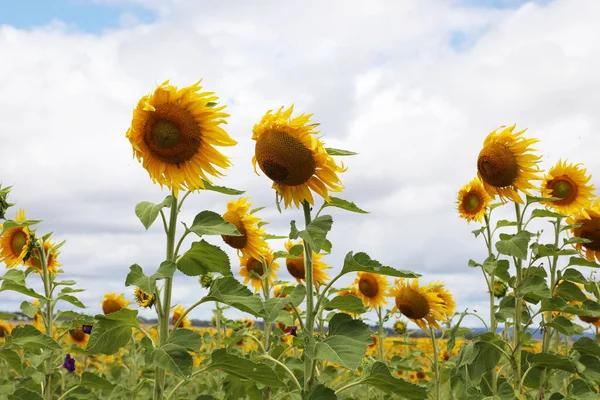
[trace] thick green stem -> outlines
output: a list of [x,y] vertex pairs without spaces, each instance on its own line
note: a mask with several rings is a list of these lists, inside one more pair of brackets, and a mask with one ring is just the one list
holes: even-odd
[[[269,351],[271,330],[272,326],[270,322],[267,321],[267,319],[263,319],[264,335],[264,349],[266,354]],[[270,296],[269,279],[270,278],[266,277],[261,281],[263,290],[264,300],[267,301]],[[267,400],[271,399],[271,387],[265,387],[263,394],[263,399]],[[265,259],[263,257],[263,272],[268,270]],[[266,358],[269,356],[265,354]]]
[[381,362],[385,362],[384,343],[385,338],[384,334],[383,319],[382,307],[378,306],[377,308],[377,312],[379,325],[379,337],[378,346],[379,358]]
[[[515,373],[514,381],[517,393],[521,394],[522,390],[521,379],[522,375],[521,366],[521,327],[522,299],[520,295],[522,277],[522,260],[516,257],[515,262],[516,272],[515,289],[515,317],[513,329],[513,347],[514,351]],[[522,217],[519,203],[515,203],[515,209],[517,221],[517,233],[522,230]]]
[[[165,278],[162,306],[162,313],[159,314],[159,347],[161,347],[167,342],[169,335],[169,318],[171,304],[172,282],[172,278]],[[167,234],[166,261],[174,261],[174,252],[178,210],[178,201],[175,192],[173,190],[173,201],[170,208],[170,213],[169,224]],[[155,372],[155,376],[153,400],[162,400],[164,396],[164,387],[166,371],[160,367],[156,367]]]
[[435,330],[430,325],[430,334],[432,342],[433,352],[433,363],[435,378],[435,400],[441,400],[440,387],[439,359],[437,345],[435,335]]
[[[138,382],[137,362],[136,345],[135,335],[133,333],[131,337],[130,350],[131,363],[130,370],[130,384],[132,388],[135,388]],[[135,389],[132,394],[132,400],[135,400],[137,394]]]
[[[51,339],[53,336],[53,305],[51,279],[47,264],[48,260],[48,256],[44,248],[44,244],[42,240],[40,240],[37,250],[42,267],[42,271],[46,302],[46,308],[45,323],[46,333]],[[51,379],[53,367],[51,358],[48,358],[45,363],[45,381],[43,395],[44,393],[44,399],[48,400],[52,400],[53,396],[52,389],[52,379]]]
[[[306,295],[306,309],[305,338],[304,342],[305,346],[305,349],[309,347],[314,339],[312,337],[314,329],[314,297],[313,276],[312,251],[310,244],[305,241],[304,243],[304,262],[307,294]],[[310,391],[314,374],[314,365],[311,358],[308,356],[306,350],[304,353],[304,393],[306,397]],[[307,201],[303,201],[303,206],[305,221],[305,227],[308,227],[311,221],[310,205]]]

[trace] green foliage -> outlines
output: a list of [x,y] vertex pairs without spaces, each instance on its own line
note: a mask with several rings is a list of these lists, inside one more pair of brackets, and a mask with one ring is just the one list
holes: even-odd
[[234,277],[222,277],[213,281],[209,293],[201,299],[200,304],[213,301],[223,303],[255,316],[261,316],[265,315],[265,310],[262,302],[260,298],[252,293],[247,287],[241,284]]
[[96,321],[88,342],[86,349],[86,353],[91,354],[106,354],[108,355],[116,353],[131,340],[132,328],[139,328],[139,324],[137,320],[137,310],[124,308],[116,312],[106,315],[99,314],[95,316]]
[[270,387],[285,387],[285,385],[279,378],[273,369],[264,364],[260,364],[244,358],[229,353],[224,349],[217,349],[212,352],[211,357],[211,362],[208,366],[209,371],[217,369],[241,380],[248,380],[260,383]]
[[219,273],[223,275],[231,275],[231,267],[229,257],[222,249],[203,240],[201,241],[192,243],[191,248],[180,257],[177,261],[177,268],[186,275],[191,276],[195,276],[204,275],[210,272]]
[[206,235],[216,235],[237,236],[241,235],[234,225],[226,221],[217,213],[210,211],[202,211],[201,213],[197,214],[189,231],[201,236]]
[[321,210],[327,207],[334,207],[343,209],[352,212],[363,214],[368,214],[368,212],[360,208],[353,202],[348,201],[337,197],[330,196],[330,200],[328,203],[327,201],[322,205]]
[[347,273],[360,271],[396,277],[413,278],[419,277],[421,275],[411,271],[403,270],[397,270],[391,267],[385,266],[375,260],[370,258],[370,256],[365,253],[361,252],[354,254],[351,252],[346,255],[341,273],[342,275]]
[[304,242],[306,242],[315,253],[319,253],[325,243],[327,234],[331,229],[333,222],[332,216],[326,215],[322,215],[311,221],[305,230],[298,231],[295,225],[295,221],[291,221],[291,231],[289,237],[291,239],[295,239],[302,238]]
[[144,201],[137,204],[135,208],[135,212],[138,217],[146,229],[147,231],[159,215],[161,209],[171,207],[173,200],[173,196],[169,195],[160,203],[156,204],[149,202]]
[[327,302],[324,306],[324,310],[330,310],[337,309],[341,311],[349,312],[355,314],[361,314],[366,312],[362,301],[359,297],[352,295],[348,295],[346,296],[338,296]]
[[157,280],[168,278],[172,278],[177,267],[175,263],[171,261],[164,261],[153,275],[147,276],[144,274],[142,269],[139,265],[135,264],[130,267],[130,271],[126,278],[125,285],[128,286],[134,286],[138,287],[145,292],[151,294],[155,292],[155,284]]

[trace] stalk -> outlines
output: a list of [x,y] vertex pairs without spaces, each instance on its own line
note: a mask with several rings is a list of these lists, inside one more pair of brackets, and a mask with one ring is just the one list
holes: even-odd
[[379,358],[381,362],[385,362],[384,343],[384,333],[383,322],[382,307],[378,305],[377,309],[377,313],[379,322],[379,339],[378,346]]
[[[135,340],[135,334],[132,334],[131,339],[130,353],[131,357],[130,376],[130,383],[132,388],[136,387],[137,383],[137,362]],[[135,400],[137,392],[134,388],[132,395],[132,400]]]
[[[515,319],[513,329],[513,343],[515,367],[515,385],[518,394],[522,394],[521,378],[522,374],[521,367],[521,342],[520,344],[521,326],[522,299],[516,296],[516,290],[515,293]],[[522,277],[522,260],[518,258],[515,259],[516,275],[515,287],[520,288]],[[520,207],[520,203],[515,203],[515,207],[517,222],[517,233],[522,230],[522,221]]]
[[[268,357],[268,353],[270,345],[270,337],[272,325],[268,323],[267,319],[263,319],[264,335],[264,348],[265,356]],[[264,299],[266,301],[269,299],[270,295],[269,280],[268,276],[262,280],[262,284]],[[265,387],[263,394],[263,400],[271,400],[271,387]],[[263,273],[267,271],[266,259],[265,261],[264,257],[262,261],[263,267]]]
[[438,352],[434,329],[430,325],[430,334],[432,342],[433,350],[433,359],[435,378],[435,400],[441,400],[440,387],[439,361]]
[[[496,334],[497,326],[495,315],[495,296],[494,291],[495,275],[494,271],[491,272],[489,281],[486,277],[486,282],[488,283],[489,293],[490,331]],[[484,216],[486,225],[487,237],[486,241],[488,252],[488,257],[493,256],[492,243],[493,240],[491,231],[490,222],[490,215],[486,212]],[[497,392],[497,375],[496,370],[494,367],[491,372],[492,378],[492,393],[495,395]],[[486,274],[485,269],[483,272],[485,277]]]
[[[305,397],[310,391],[313,379],[314,367],[311,359],[307,354],[306,350],[313,340],[312,336],[314,328],[314,298],[313,275],[312,250],[309,243],[304,240],[304,263],[306,283],[306,288],[307,292],[306,297],[306,309],[305,338],[304,343],[305,347],[304,356],[304,389]],[[308,227],[311,221],[310,204],[306,201],[303,202],[303,207],[305,222],[305,227]]]
[[[47,265],[48,259],[44,248],[44,244],[42,240],[39,241],[41,245],[38,249],[39,257],[43,271],[43,279],[46,301],[46,313],[45,320],[46,334],[52,338],[53,336],[53,305],[51,281]],[[51,358],[45,361],[45,381],[43,393],[45,400],[52,400],[53,396],[52,389],[52,373],[53,367]]]

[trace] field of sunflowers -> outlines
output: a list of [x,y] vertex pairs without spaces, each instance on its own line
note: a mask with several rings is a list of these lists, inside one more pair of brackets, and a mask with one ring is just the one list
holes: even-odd
[[[481,276],[482,288],[489,296],[489,319],[461,308],[443,282],[419,283],[420,271],[400,270],[377,262],[378,255],[356,251],[347,253],[342,265],[331,266],[325,261],[333,246],[327,235],[335,226],[328,210],[333,207],[349,211],[348,218],[360,218],[368,212],[343,196],[343,158],[357,155],[351,151],[326,147],[312,115],[295,113],[293,106],[268,111],[253,128],[255,172],[264,176],[265,191],[272,190],[280,217],[290,221],[289,236],[274,236],[249,198],[220,180],[231,162],[219,148],[237,145],[224,128],[229,117],[215,93],[204,91],[199,81],[181,89],[166,81],[139,100],[126,135],[135,157],[147,171],[151,181],[169,192],[165,198],[138,202],[134,213],[146,229],[156,223],[164,229],[166,255],[153,267],[134,264],[124,276],[123,293],[108,293],[101,300],[103,314],[87,315],[77,294],[84,290],[61,267],[60,251],[65,242],[57,243],[40,220],[30,220],[17,204],[10,204],[10,193],[19,187],[0,187],[0,262],[6,267],[0,279],[0,292],[11,291],[22,294],[21,312],[32,322],[14,321],[16,314],[0,314],[0,396],[11,400],[126,399],[291,399],[314,400],[355,399],[600,399],[600,288],[593,272],[600,266],[600,204],[584,166],[561,160],[547,172],[539,169],[540,156],[533,147],[537,141],[517,126],[502,126],[483,137],[481,151],[473,157],[473,173],[457,191],[457,210],[487,251],[486,259],[468,261],[468,266]],[[187,197],[200,195],[205,190],[231,197],[219,210],[198,210],[193,221],[180,220]],[[198,298],[194,304],[173,304],[172,295],[177,286],[178,272],[198,280]],[[212,305],[212,328],[193,328],[188,314],[206,302]],[[157,324],[146,325],[137,317],[140,307],[155,311]],[[222,248],[205,240],[205,236],[215,236],[240,256],[232,261]],[[477,317],[486,329],[475,336],[462,323]],[[229,320],[223,311],[234,308],[248,315],[245,319]],[[285,267],[295,282],[279,281],[277,272]],[[368,325],[362,318],[367,311],[377,315],[376,326]],[[354,283],[344,288],[336,283],[345,275],[354,277]],[[284,248],[271,248],[272,239],[286,239]],[[123,295],[126,291],[135,295],[136,304],[130,304]],[[33,281],[41,282],[43,290],[34,291]],[[411,320],[420,331],[407,329]]]

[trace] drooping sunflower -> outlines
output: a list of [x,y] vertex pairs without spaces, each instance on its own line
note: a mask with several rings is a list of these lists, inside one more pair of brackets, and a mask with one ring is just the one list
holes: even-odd
[[429,285],[420,287],[417,279],[412,280],[412,284],[408,279],[400,278],[395,280],[395,286],[388,292],[395,299],[395,305],[392,312],[397,310],[418,325],[424,332],[429,333],[427,324],[434,328],[440,329],[438,321],[444,321],[446,312],[443,299]]
[[571,232],[575,237],[586,238],[592,242],[586,243],[578,243],[573,246],[588,260],[593,262],[595,258],[600,263],[600,197],[596,201],[567,219],[567,224],[581,224],[580,227],[572,229]]
[[530,153],[534,150],[528,146],[538,142],[538,139],[527,139],[521,136],[526,130],[514,132],[515,125],[508,127],[501,127],[489,134],[484,141],[484,146],[479,154],[477,162],[478,177],[482,182],[486,190],[491,197],[499,196],[503,201],[507,198],[518,203],[524,203],[519,195],[518,189],[528,194],[528,190],[536,188],[530,181],[542,179],[537,175],[541,172],[537,166],[541,156]]
[[489,196],[480,180],[475,177],[472,181],[461,188],[458,194],[458,210],[460,217],[466,219],[468,223],[474,221],[481,222],[486,212],[486,208],[493,199]]
[[89,339],[89,336],[85,334],[82,328],[83,327],[77,327],[77,328],[69,330],[69,336],[72,342],[80,346],[81,347],[85,347]]
[[176,191],[182,189],[195,190],[204,187],[203,180],[210,181],[209,174],[216,177],[224,175],[215,167],[224,168],[231,166],[228,159],[213,146],[232,146],[237,143],[219,126],[226,123],[225,118],[230,116],[222,111],[226,106],[217,106],[218,97],[211,92],[201,92],[200,80],[190,86],[179,89],[167,80],[156,88],[153,94],[142,96],[133,113],[132,123],[126,134],[133,148],[133,154],[148,172],[152,180]]
[[137,287],[136,287],[134,291],[134,298],[139,306],[144,308],[148,308],[153,306],[156,299],[156,297],[153,293],[152,295],[143,291],[143,290]]
[[[325,270],[332,268],[326,264],[321,259],[323,254],[318,254],[313,251],[312,259],[313,263],[313,281],[314,285],[320,285],[325,283],[329,278]],[[302,253],[296,258],[286,258],[286,266],[289,273],[300,283],[305,280],[306,276],[304,261],[304,254]],[[295,245],[304,243],[301,239],[298,243],[294,244],[290,241],[287,241],[284,246],[288,251]]]
[[298,208],[303,201],[315,204],[311,190],[329,201],[328,191],[339,192],[344,187],[336,174],[346,170],[343,165],[339,167],[332,157],[328,155],[321,140],[315,136],[319,133],[315,129],[316,125],[310,119],[312,115],[302,114],[292,119],[293,105],[286,110],[282,107],[274,114],[271,109],[265,114],[260,122],[254,126],[252,139],[256,141],[255,152],[252,162],[256,172],[256,164],[273,182],[273,188],[282,196],[286,209],[293,203]]
[[[257,273],[261,278],[265,273],[266,271],[261,260],[262,258],[257,259],[248,255],[243,255],[240,259],[240,276],[244,277],[244,284],[247,284],[250,280],[253,287],[258,293],[262,288],[262,280],[256,276],[250,276],[251,271]],[[273,261],[273,252],[269,250],[263,254],[266,265],[271,271],[267,279],[270,286],[273,285],[277,276],[275,271],[279,269],[280,267],[278,263]]]
[[591,176],[586,174],[586,169],[579,165],[567,164],[566,161],[559,160],[557,164],[553,167],[550,170],[542,183],[541,190],[542,197],[555,197],[562,200],[549,201],[542,204],[554,208],[557,212],[568,215],[571,215],[579,212],[589,205],[593,199],[594,186],[589,183]]
[[357,289],[357,295],[362,299],[363,305],[372,308],[380,307],[387,303],[386,297],[389,284],[385,276],[374,274],[367,272],[357,272],[358,277],[356,279],[354,283]]
[[102,309],[105,315],[111,313],[116,312],[127,306],[130,302],[124,298],[123,294],[116,295],[116,293],[106,293],[101,304],[102,305]]
[[[47,262],[47,266],[49,273],[53,274],[57,273],[57,268],[63,264],[58,263],[57,259],[58,255],[56,251],[48,253],[51,248],[55,246],[55,243],[48,240],[44,241],[44,252],[48,255]],[[34,267],[36,273],[42,273],[43,269],[38,250],[34,249],[32,252],[31,256],[26,263],[27,267]]]
[[[171,321],[173,325],[174,325],[185,312],[185,308],[183,306],[179,305],[173,310],[172,320]],[[190,326],[191,326],[191,321],[186,317],[183,318],[178,326],[178,328],[186,328]]]
[[265,231],[259,227],[261,219],[253,214],[248,213],[251,205],[247,198],[241,198],[238,200],[230,201],[227,205],[227,210],[223,215],[223,219],[234,225],[242,236],[221,236],[228,245],[237,250],[239,256],[251,257],[256,260],[260,260],[262,255],[268,252],[268,245],[264,239]]
[[[24,262],[29,258],[31,245],[31,235],[29,229],[25,226],[7,229],[0,237],[0,262],[4,262],[7,268],[12,268]],[[21,222],[26,220],[24,212],[21,208],[16,214],[15,219],[16,222]],[[0,231],[2,230],[2,226],[0,223]]]
[[456,305],[454,298],[451,292],[444,287],[442,282],[435,282],[430,285],[431,291],[435,292],[442,301],[443,307],[443,313],[445,317],[445,321],[453,317],[455,313]]

